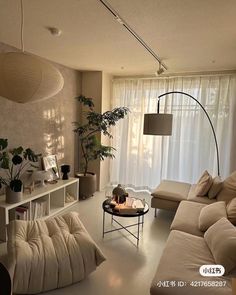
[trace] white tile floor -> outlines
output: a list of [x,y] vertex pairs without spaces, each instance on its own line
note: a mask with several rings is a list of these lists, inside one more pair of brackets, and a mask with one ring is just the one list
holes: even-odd
[[[44,295],[119,295],[148,295],[151,282],[154,275],[167,238],[169,234],[169,227],[174,215],[170,212],[159,210],[156,218],[154,218],[154,210],[150,208],[150,210],[145,216],[145,221],[143,230],[141,231],[139,247],[136,247],[136,240],[126,232],[122,231],[107,234],[102,239],[102,217],[103,211],[101,207],[105,197],[105,192],[97,192],[94,197],[84,200],[67,210],[73,210],[79,212],[82,221],[90,234],[100,247],[107,258],[107,260],[98,267],[88,278],[83,281],[68,287],[44,293]],[[6,255],[6,244],[2,243],[0,246],[0,256]],[[138,193],[139,198],[145,198],[148,203],[150,203],[150,196],[146,193]],[[111,228],[110,217],[111,216],[107,215],[106,222],[106,229]],[[134,222],[129,218],[120,218],[120,222]],[[137,233],[136,227],[131,228],[133,232]]]

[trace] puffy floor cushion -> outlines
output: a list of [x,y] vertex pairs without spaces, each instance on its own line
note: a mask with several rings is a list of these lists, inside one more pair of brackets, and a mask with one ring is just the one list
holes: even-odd
[[171,230],[177,230],[199,236],[203,236],[205,234],[199,228],[199,219],[200,213],[203,208],[207,206],[208,205],[194,202],[186,201],[182,201],[179,206],[173,221],[171,225]]
[[[152,295],[198,295],[202,294],[207,295],[232,295],[231,282],[230,280],[223,277],[202,277],[199,273],[200,266],[204,264],[215,264],[214,259],[207,245],[202,237],[198,237],[187,233],[172,230],[168,238],[167,243],[159,263],[150,291]],[[203,281],[209,282],[207,284],[212,281],[219,282],[221,281],[226,282],[226,286],[222,287],[200,286],[191,286],[189,283]],[[174,282],[177,287],[164,286],[165,282]],[[182,287],[178,287],[177,285],[180,281],[184,282],[186,285]]]
[[70,212],[62,216],[46,219],[48,220],[26,221],[17,220],[10,223],[8,229],[8,254],[10,262],[10,268],[12,273],[13,289],[14,293],[19,294],[34,294],[66,286],[82,280],[98,267],[97,266],[106,259],[86,230],[79,218],[78,213],[74,212]]

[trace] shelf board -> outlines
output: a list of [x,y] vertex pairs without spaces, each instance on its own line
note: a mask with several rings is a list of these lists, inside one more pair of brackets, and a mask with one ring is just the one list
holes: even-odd
[[78,202],[78,200],[76,200],[71,202],[65,203],[64,208],[66,208]]
[[39,198],[49,194],[52,192],[56,191],[61,188],[63,188],[68,185],[78,182],[78,178],[71,178],[67,180],[57,180],[59,181],[55,184],[48,184],[42,187],[36,187],[34,191],[30,194],[29,193],[23,194],[23,197],[21,201],[17,203],[11,204],[6,203],[5,200],[5,195],[1,195],[0,198],[0,206],[9,210],[9,209],[14,208],[25,203]]

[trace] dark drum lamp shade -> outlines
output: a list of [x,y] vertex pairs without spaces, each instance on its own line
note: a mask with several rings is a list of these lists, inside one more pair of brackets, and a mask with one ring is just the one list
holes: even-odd
[[148,135],[171,135],[172,133],[172,121],[173,115],[171,114],[166,114],[155,113],[151,114],[145,114],[144,117],[144,127],[143,134]]

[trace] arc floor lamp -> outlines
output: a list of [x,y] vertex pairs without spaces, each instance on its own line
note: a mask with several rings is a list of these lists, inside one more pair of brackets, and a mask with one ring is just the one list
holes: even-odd
[[145,114],[144,117],[144,125],[143,134],[150,135],[171,135],[172,133],[172,123],[173,115],[171,114],[159,113],[160,101],[161,98],[168,95],[173,94],[180,94],[185,95],[194,100],[201,108],[204,112],[210,124],[212,130],[215,143],[217,160],[217,168],[218,176],[220,176],[219,154],[219,152],[217,140],[215,131],[211,120],[206,110],[203,106],[199,101],[189,94],[184,92],[178,91],[172,91],[160,95],[159,97],[158,95],[157,109],[157,113]]

